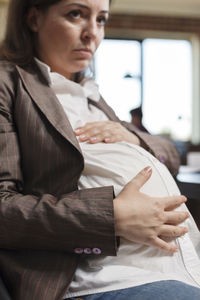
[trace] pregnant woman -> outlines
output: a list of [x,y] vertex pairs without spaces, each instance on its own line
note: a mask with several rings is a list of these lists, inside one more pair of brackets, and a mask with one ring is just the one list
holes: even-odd
[[86,77],[84,72],[93,58],[95,52],[104,36],[104,26],[108,18],[110,4],[110,0],[10,0],[6,32],[4,39],[0,46],[0,274],[13,300],[57,300],[73,298],[92,300],[96,299],[175,300],[200,300],[199,275],[199,260],[196,250],[199,244],[199,233],[192,219],[183,204],[186,200],[179,192],[169,172],[155,157],[159,157],[169,167],[172,172],[176,172],[178,165],[177,153],[171,144],[159,138],[136,131],[132,125],[120,121],[102,98],[94,82]]

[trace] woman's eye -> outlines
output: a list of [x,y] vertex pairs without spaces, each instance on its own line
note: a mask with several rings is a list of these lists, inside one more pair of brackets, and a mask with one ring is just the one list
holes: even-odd
[[71,11],[68,15],[70,17],[76,19],[80,18],[81,14],[81,11],[79,10],[75,10]]
[[107,20],[107,18],[105,17],[99,17],[98,19],[98,23],[102,26],[104,26],[106,24]]

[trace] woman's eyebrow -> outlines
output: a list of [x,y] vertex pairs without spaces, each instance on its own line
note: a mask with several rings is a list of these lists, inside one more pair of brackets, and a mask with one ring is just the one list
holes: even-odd
[[[81,3],[75,2],[67,4],[63,5],[66,6],[67,6],[67,7],[76,5],[77,6],[84,8],[89,10],[90,8],[88,6]],[[109,11],[107,10],[101,10],[100,13],[104,13],[109,14]]]

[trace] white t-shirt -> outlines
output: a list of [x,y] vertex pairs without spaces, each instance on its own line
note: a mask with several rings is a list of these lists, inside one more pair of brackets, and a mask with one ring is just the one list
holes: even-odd
[[[200,234],[194,222],[192,217],[183,223],[189,228],[189,232],[183,236],[173,241],[178,247],[179,251],[174,254],[170,254],[154,247],[133,243],[121,238],[120,246],[116,257],[106,256],[107,257],[84,258],[80,263],[77,269],[73,280],[65,297],[66,298],[126,288],[161,280],[178,280],[200,288],[200,260],[197,253],[200,247]],[[141,191],[149,195],[157,197],[161,197],[180,194],[177,186],[174,180],[165,166],[159,162],[156,158],[139,146],[123,142],[109,144],[101,143],[96,144],[80,143],[85,161],[85,167],[79,182],[79,188],[89,188],[103,186],[113,185],[117,195],[128,181],[129,182],[140,170],[147,166],[151,166],[153,171],[151,178],[146,182]],[[87,97],[89,97],[96,101],[100,100],[97,87],[90,81],[83,82],[83,86],[68,80],[59,74],[51,73],[49,68],[45,66],[49,72],[51,82],[51,86],[64,109],[71,124],[74,129],[85,124],[86,122],[107,120],[107,116],[101,111],[95,107],[88,104]],[[187,210],[186,206],[182,205],[178,210]]]

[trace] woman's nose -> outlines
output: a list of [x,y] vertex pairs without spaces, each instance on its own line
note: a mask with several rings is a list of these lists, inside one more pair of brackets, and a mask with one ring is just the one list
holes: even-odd
[[85,40],[95,40],[98,35],[98,28],[97,24],[95,19],[95,21],[92,20],[88,22],[83,30],[82,34],[82,38]]

